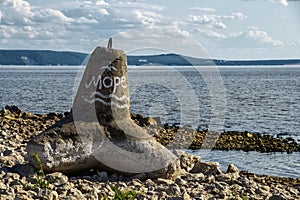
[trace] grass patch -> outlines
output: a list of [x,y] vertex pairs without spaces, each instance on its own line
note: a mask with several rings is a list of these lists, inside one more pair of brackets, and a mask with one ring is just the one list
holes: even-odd
[[42,165],[41,161],[37,153],[34,153],[33,158],[37,165],[36,174],[37,172],[37,182],[35,186],[38,187],[39,187],[43,189],[49,189],[49,184],[50,184],[48,180],[46,178]]
[[[132,200],[137,199],[137,197],[139,193],[135,191],[131,190],[121,192],[123,191],[121,191],[116,187],[112,187],[112,189],[115,193],[115,197],[114,195],[113,200]],[[106,196],[104,196],[104,198],[105,200],[109,200],[110,199]]]

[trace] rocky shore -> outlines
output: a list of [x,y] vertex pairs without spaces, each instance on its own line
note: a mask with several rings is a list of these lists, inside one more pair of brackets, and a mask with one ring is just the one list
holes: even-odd
[[[247,131],[242,132],[234,131],[226,131],[228,132],[213,133],[218,136],[217,141],[212,141],[214,146],[212,146],[212,150],[229,150],[246,151],[244,152],[252,151],[256,151],[264,153],[275,152],[284,152],[291,153],[300,151],[300,146],[295,139],[289,137],[285,138],[281,137],[274,137],[271,135],[256,133],[251,133]],[[202,147],[205,137],[211,133],[206,130],[194,130],[187,128],[178,130],[178,127],[166,127],[168,128],[158,131],[158,134],[155,134],[155,138],[160,142],[165,145],[172,141],[176,136],[178,134],[182,135],[186,134],[193,135],[192,143],[187,147],[190,149],[195,150],[203,148],[207,148],[204,146]]]
[[215,150],[229,150],[246,151],[244,152],[252,151],[256,151],[264,153],[268,152],[288,152],[286,153],[300,152],[300,144],[296,140],[291,137],[284,138],[279,134],[275,137],[271,135],[265,134],[255,133],[251,133],[247,131],[242,132],[234,131],[226,131],[218,133],[213,133],[214,136],[208,141],[203,145],[204,139],[212,133],[207,130],[194,130],[188,127],[181,127],[174,125],[170,125],[166,124],[162,126],[157,126],[157,122],[153,119],[148,117],[144,118],[143,116],[136,114],[132,114],[132,119],[139,125],[147,128],[149,132],[153,134],[157,141],[164,145],[168,145],[170,143],[175,139],[177,144],[178,142],[182,148],[183,147],[193,150],[195,150],[203,148],[207,148]]
[[[167,179],[158,178],[150,179],[143,174],[139,174],[133,177],[127,177],[102,171],[91,170],[75,174],[64,174],[57,172],[45,175],[41,169],[38,171],[28,164],[26,150],[27,142],[33,137],[39,134],[69,113],[60,114],[54,113],[39,115],[26,112],[15,106],[6,106],[0,113],[0,199],[128,199],[243,199],[268,199],[272,200],[289,199],[298,199],[300,195],[300,178],[288,178],[254,174],[247,171],[240,171],[233,164],[229,165],[227,171],[222,171],[218,163],[204,162],[199,157],[178,151],[174,152],[181,155],[178,163],[172,166],[176,172]],[[269,152],[286,152],[290,153],[300,151],[299,144],[291,138],[277,138],[267,135],[245,132],[225,132],[218,133],[219,137],[214,148],[220,150],[235,150]],[[192,141],[185,144],[191,149],[205,148],[202,144],[209,131],[193,130],[187,127],[167,126],[159,127],[153,118],[145,118],[139,115],[131,115],[132,119],[138,124],[145,127],[160,142],[164,145],[169,145],[176,139],[175,147],[179,143],[184,146],[184,141]]]

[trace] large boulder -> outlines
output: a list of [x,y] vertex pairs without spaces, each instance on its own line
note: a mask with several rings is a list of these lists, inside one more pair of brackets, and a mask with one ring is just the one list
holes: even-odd
[[[101,47],[97,47],[90,56],[87,66],[77,92],[73,105],[71,114],[61,120],[44,132],[31,140],[27,147],[27,151],[29,162],[37,167],[42,166],[45,172],[51,172],[57,171],[65,173],[75,172],[94,168],[124,174],[154,173],[156,172],[161,176],[167,176],[166,168],[177,160],[178,158],[162,145],[155,141],[153,137],[148,134],[146,130],[135,124],[130,117],[130,105],[128,79],[127,58],[123,51]],[[35,158],[37,154],[41,163],[37,163]]]

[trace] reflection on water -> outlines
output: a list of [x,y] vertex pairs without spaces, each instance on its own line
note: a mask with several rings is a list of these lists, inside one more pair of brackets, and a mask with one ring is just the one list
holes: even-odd
[[[286,133],[300,139],[300,67],[221,67],[220,71],[226,93],[226,111],[224,129],[229,130],[257,132],[263,132],[271,134]],[[211,94],[204,79],[199,71],[206,75],[209,80],[214,80],[214,75],[209,68],[202,68],[178,67],[174,69],[183,79],[184,83],[166,70],[154,71],[153,67],[130,67],[129,72],[129,81],[131,93],[131,111],[145,115],[161,116],[164,122],[185,124],[190,122],[204,129],[208,128],[211,118]],[[62,112],[71,110],[75,78],[78,73],[79,67],[51,66],[0,66],[0,107],[2,108],[6,105],[17,105],[26,111],[37,113]],[[215,151],[201,157],[205,160],[217,160],[226,166],[231,162],[236,163],[242,169],[248,169],[255,172],[277,175],[299,177],[299,153],[288,154],[264,154],[253,152],[248,153],[240,152],[223,152]],[[155,83],[148,84],[152,80],[156,80],[152,77],[164,79],[168,82],[165,86]],[[179,97],[177,91],[189,99],[187,106],[183,107]],[[191,94],[184,87],[186,83],[196,96],[192,98],[187,94]]]

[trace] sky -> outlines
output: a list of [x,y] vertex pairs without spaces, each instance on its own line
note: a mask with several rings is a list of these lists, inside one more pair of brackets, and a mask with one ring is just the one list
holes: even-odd
[[[168,51],[175,52],[179,49],[185,49],[184,53],[197,56],[198,49],[188,45],[192,43],[196,44],[212,58],[227,59],[279,59],[300,58],[300,1],[296,0],[172,0],[133,0],[129,1],[111,0],[88,0],[84,1],[74,0],[52,0],[48,1],[34,0],[0,0],[0,49],[42,49],[64,51],[72,51],[89,53],[98,45],[102,45],[111,37],[116,38],[116,45],[122,49],[131,50],[135,48],[149,47],[158,48],[165,47]],[[118,39],[122,39],[123,43],[118,43]]]

